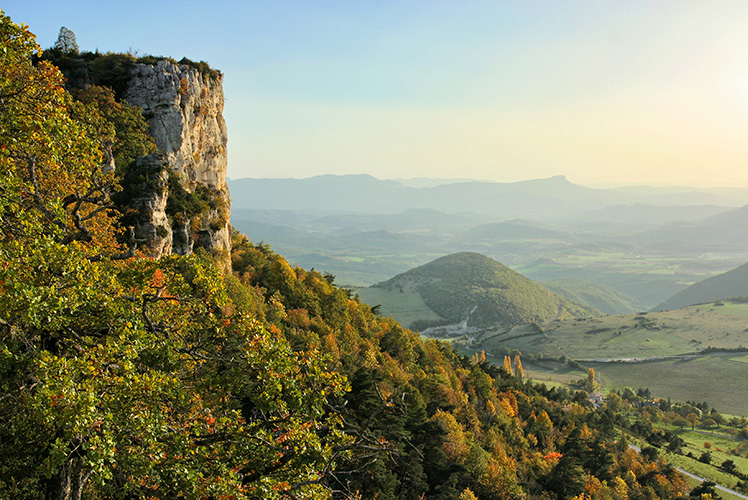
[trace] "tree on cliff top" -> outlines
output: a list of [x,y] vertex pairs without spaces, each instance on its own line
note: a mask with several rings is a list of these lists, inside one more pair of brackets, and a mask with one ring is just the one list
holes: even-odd
[[53,47],[55,49],[59,50],[65,54],[71,54],[78,55],[79,49],[76,39],[75,33],[63,25],[60,29],[58,37]]

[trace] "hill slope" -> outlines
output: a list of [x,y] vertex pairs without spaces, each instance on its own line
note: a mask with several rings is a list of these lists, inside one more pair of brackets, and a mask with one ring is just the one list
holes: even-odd
[[494,260],[481,254],[470,252],[461,252],[443,257],[399,275],[375,286],[396,293],[415,293],[421,296],[428,307],[451,324],[461,323],[465,327],[509,326],[526,323],[546,321],[555,318],[568,318],[600,314],[597,310],[573,302],[552,292]]
[[654,311],[672,310],[691,305],[704,303],[730,297],[748,295],[748,262],[740,267],[695,283],[684,290],[674,295],[664,302],[655,307]]
[[604,285],[580,278],[568,278],[564,279],[557,279],[541,283],[542,285],[550,290],[571,300],[594,307],[607,314],[625,314],[635,312],[638,310],[633,300],[629,297],[608,286]]

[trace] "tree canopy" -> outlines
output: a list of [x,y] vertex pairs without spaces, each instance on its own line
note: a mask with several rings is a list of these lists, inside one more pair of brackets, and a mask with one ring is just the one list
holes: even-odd
[[32,62],[39,49],[29,30],[0,13],[0,205],[0,498],[78,500],[82,498],[287,499],[362,498],[372,499],[671,498],[686,496],[686,487],[677,472],[614,441],[613,416],[593,409],[582,394],[536,386],[524,380],[519,356],[504,371],[477,355],[472,361],[455,353],[448,344],[423,340],[390,318],[382,318],[324,274],[293,266],[266,246],[234,233],[231,273],[222,271],[207,253],[151,259],[117,242],[123,230],[109,200],[117,179],[101,165],[107,145],[126,160],[150,149],[136,136],[131,147],[117,126],[136,114],[104,88],[91,88],[73,97],[64,90],[62,74],[46,61]]

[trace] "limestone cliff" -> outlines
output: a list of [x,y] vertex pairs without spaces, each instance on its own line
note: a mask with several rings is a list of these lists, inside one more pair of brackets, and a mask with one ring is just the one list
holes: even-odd
[[185,64],[177,64],[169,60],[160,60],[153,64],[135,64],[124,96],[127,101],[142,108],[159,152],[137,160],[136,168],[144,173],[152,189],[144,191],[144,196],[132,200],[131,206],[142,214],[138,226],[139,237],[145,240],[156,255],[167,253],[189,254],[200,247],[226,254],[230,251],[230,233],[228,223],[230,198],[226,181],[227,151],[227,133],[222,113],[224,102],[220,73],[206,72]]

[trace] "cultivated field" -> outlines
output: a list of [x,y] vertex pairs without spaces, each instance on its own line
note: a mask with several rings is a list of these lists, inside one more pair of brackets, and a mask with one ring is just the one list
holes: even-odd
[[363,302],[372,306],[381,305],[380,312],[383,316],[391,316],[401,324],[407,327],[416,320],[441,320],[442,318],[429,308],[426,305],[421,295],[413,291],[405,290],[401,293],[393,293],[385,289],[372,287],[373,288],[364,288],[354,289],[354,292],[359,294]]
[[[552,321],[538,328],[520,327],[507,331],[489,330],[476,334],[471,348],[478,350],[484,349],[500,359],[508,349],[521,352],[530,377],[537,380],[567,383],[585,377],[587,368],[594,368],[604,390],[627,388],[649,388],[654,396],[679,400],[706,401],[720,411],[748,416],[748,317],[748,305],[739,301],[722,301],[668,312],[613,316],[563,321]],[[583,368],[563,363],[557,360],[576,360]]]

